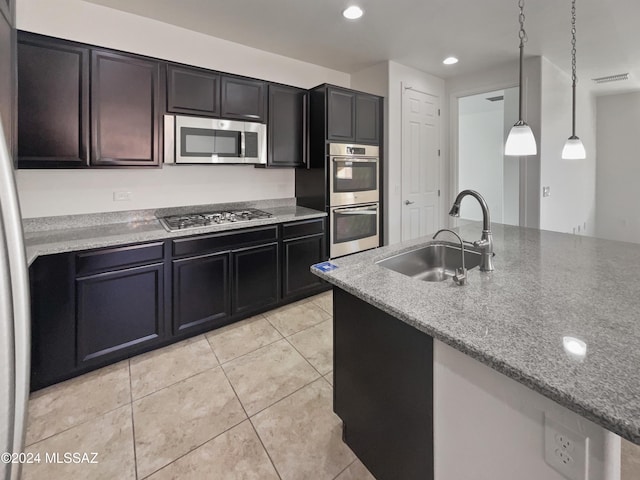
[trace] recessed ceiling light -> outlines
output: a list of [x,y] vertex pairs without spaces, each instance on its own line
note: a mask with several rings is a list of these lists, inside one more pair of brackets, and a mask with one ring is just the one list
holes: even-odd
[[358,19],[358,18],[362,17],[363,13],[363,10],[359,7],[354,5],[345,9],[342,13],[345,18],[352,20]]
[[452,65],[458,63],[458,58],[451,56],[443,60],[443,64],[448,65]]

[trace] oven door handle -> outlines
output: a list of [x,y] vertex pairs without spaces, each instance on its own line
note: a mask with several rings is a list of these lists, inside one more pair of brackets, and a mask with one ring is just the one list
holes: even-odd
[[337,157],[332,158],[332,159],[334,163],[346,162],[347,163],[377,163],[378,159],[374,157],[370,158],[361,158]]
[[334,212],[341,214],[348,214],[369,215],[373,215],[377,214],[378,206],[364,206],[366,207],[347,208],[335,209]]

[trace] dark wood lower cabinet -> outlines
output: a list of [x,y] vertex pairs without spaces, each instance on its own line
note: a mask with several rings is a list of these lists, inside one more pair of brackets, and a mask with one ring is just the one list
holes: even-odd
[[273,243],[266,245],[232,251],[233,270],[232,309],[233,314],[241,314],[257,310],[268,305],[275,304],[278,300],[279,284],[278,243]]
[[75,309],[75,278],[74,253],[63,253],[38,258],[31,266],[29,271],[31,300],[31,389],[36,390],[69,378],[76,370],[76,332]]
[[162,338],[164,327],[163,263],[94,275],[76,280],[77,290],[77,346],[78,364],[102,362],[107,358],[119,358],[128,349],[155,342]]
[[[316,219],[212,234],[39,257],[30,267],[32,326],[32,366],[31,389],[36,390],[126,358],[247,317],[256,313],[326,289],[325,285],[309,274],[310,265],[323,259],[324,219]],[[281,260],[282,250],[286,258],[284,281]],[[286,298],[282,298],[282,283],[288,286]]]
[[205,326],[212,328],[226,322],[230,314],[229,263],[229,251],[173,261],[173,333],[177,334],[195,328],[201,328]]
[[322,280],[311,272],[309,267],[324,260],[325,242],[325,233],[291,240],[283,241],[283,298],[295,297],[316,290],[322,286]]
[[433,480],[433,338],[342,290],[334,287],[334,410],[344,423],[344,440],[377,480]]

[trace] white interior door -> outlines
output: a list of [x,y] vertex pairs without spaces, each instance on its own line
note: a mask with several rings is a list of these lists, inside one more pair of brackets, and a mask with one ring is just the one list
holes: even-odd
[[435,232],[439,226],[440,202],[439,139],[439,97],[406,88],[403,93],[402,115],[402,240],[404,241]]

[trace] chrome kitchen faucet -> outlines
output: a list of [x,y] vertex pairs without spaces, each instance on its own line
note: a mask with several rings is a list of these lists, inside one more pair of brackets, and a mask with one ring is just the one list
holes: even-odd
[[492,259],[494,255],[489,208],[484,198],[477,192],[473,190],[463,190],[458,194],[450,211],[449,215],[453,217],[459,217],[460,205],[463,198],[467,196],[472,196],[478,201],[481,207],[483,216],[483,228],[480,240],[472,242],[467,242],[477,248],[481,254],[481,258],[479,267],[481,271],[494,271]]

